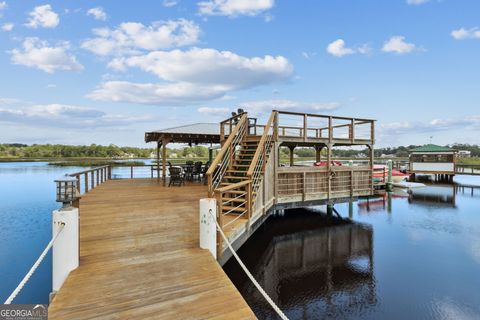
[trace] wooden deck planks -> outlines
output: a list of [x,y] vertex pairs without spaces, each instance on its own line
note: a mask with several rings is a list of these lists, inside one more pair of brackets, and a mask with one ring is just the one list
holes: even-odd
[[198,249],[198,213],[199,199],[206,196],[207,190],[204,185],[188,185],[184,187],[165,188],[154,179],[110,180],[82,198],[80,205],[80,267],[72,272],[49,307],[49,318],[54,319],[201,319],[255,319],[254,315],[240,294],[208,251]]

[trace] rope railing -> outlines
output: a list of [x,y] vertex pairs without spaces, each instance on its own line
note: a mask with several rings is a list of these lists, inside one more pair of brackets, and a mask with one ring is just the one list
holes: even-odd
[[242,261],[233,248],[231,244],[228,239],[224,233],[211,209],[209,212],[212,218],[215,222],[217,228],[223,239],[227,245],[232,254],[235,258],[248,277],[266,300],[274,310],[278,314],[280,318],[284,320],[288,320],[287,316],[283,312],[275,303],[269,296],[256,280]]
[[47,254],[48,252],[52,247],[55,241],[56,240],[63,229],[65,225],[64,223],[61,223],[57,232],[52,238],[37,260],[35,262],[33,265],[19,284],[11,294],[5,301],[4,304],[11,304],[12,302],[17,296],[26,284],[37,269]]

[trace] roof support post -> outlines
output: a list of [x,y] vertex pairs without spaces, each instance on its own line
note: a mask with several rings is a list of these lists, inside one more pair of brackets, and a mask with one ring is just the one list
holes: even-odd
[[157,141],[156,159],[157,161],[157,180],[161,179],[160,178],[160,153],[161,141]]
[[[331,143],[329,143],[327,147],[327,166],[326,164],[327,170],[328,187],[327,194],[327,199],[330,200],[331,196],[332,182],[333,176],[331,170],[332,152],[333,144]],[[329,126],[329,130],[330,132],[329,134],[331,138],[331,126]]]
[[323,146],[316,145],[315,147],[316,155],[316,162],[320,162],[321,160],[321,152],[323,148]]
[[289,146],[290,154],[290,167],[293,167],[294,163],[294,150],[296,146],[292,145],[294,146],[290,145],[292,146]]
[[373,145],[368,144],[367,146],[369,150],[369,162],[371,173],[370,180],[369,178],[371,190],[372,195],[374,192],[373,176],[374,168],[374,149]]
[[166,185],[166,160],[167,162],[166,156],[167,158],[166,146],[168,142],[165,140],[163,140],[162,143],[162,172],[163,184]]

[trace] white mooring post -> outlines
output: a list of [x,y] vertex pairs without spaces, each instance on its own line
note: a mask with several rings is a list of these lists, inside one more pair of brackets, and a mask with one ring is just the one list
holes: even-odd
[[217,239],[216,224],[214,219],[216,219],[217,213],[216,199],[212,198],[206,198],[204,199],[200,199],[200,218],[199,216],[200,224],[200,248],[209,250],[215,259],[217,258],[217,248],[216,250],[217,243]]
[[77,208],[69,207],[53,211],[53,219],[52,232],[54,236],[57,233],[62,224],[64,224],[63,229],[54,243],[52,253],[52,287],[53,293],[57,292],[60,289],[70,272],[79,266],[79,212]]

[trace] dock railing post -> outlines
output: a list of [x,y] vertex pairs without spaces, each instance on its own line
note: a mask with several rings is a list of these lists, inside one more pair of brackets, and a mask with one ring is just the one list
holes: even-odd
[[393,170],[392,165],[392,160],[388,160],[387,162],[388,170],[388,178],[386,186],[386,190],[388,191],[392,191],[393,187],[392,170]]
[[79,266],[79,209],[74,207],[69,207],[53,211],[53,215],[52,234],[55,236],[63,225],[63,229],[54,243],[52,251],[52,288],[53,294],[59,290],[71,271],[75,269]]
[[217,202],[215,198],[205,198],[200,200],[200,219],[199,217],[200,225],[200,248],[209,250],[213,257],[217,260],[217,235],[216,224],[215,220],[217,215]]

